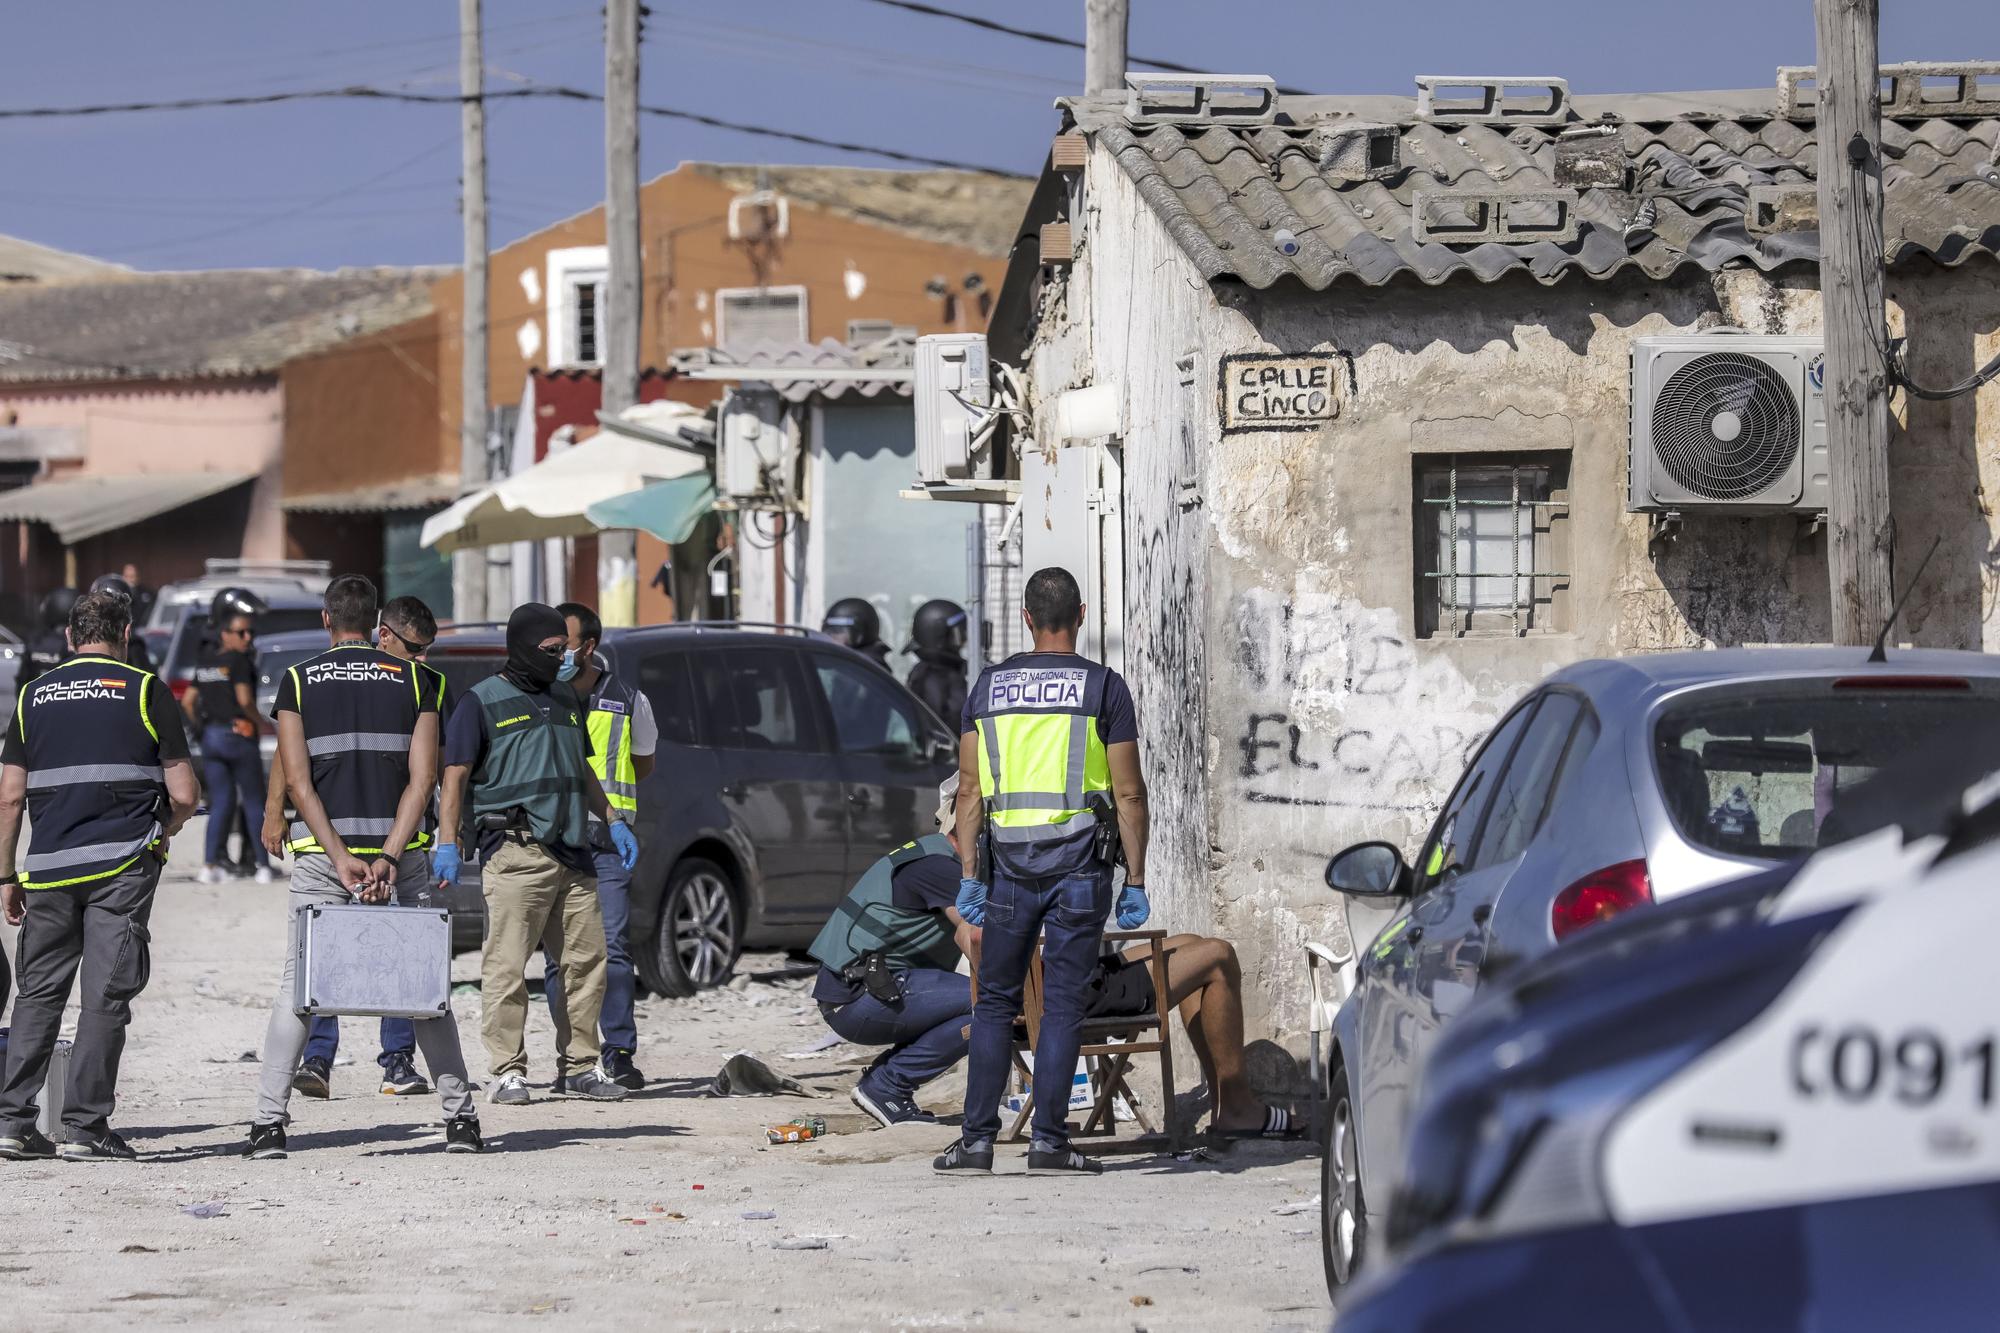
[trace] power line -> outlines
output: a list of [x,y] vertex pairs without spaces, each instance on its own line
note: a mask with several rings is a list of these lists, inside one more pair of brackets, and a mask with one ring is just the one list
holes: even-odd
[[[604,94],[562,85],[534,85],[489,91],[470,97],[456,93],[425,93],[365,86],[189,98],[147,102],[107,103],[68,107],[0,108],[0,120],[73,118],[117,114],[263,106],[284,103],[348,99],[429,105],[460,105],[469,100],[488,102],[508,100],[544,99],[602,103]],[[1025,173],[747,123],[678,108],[641,104],[639,110],[646,114],[754,136],[851,153],[868,155],[916,165],[1018,178]]]
[[[1024,40],[1081,51],[1085,49],[1084,41],[1052,33],[1016,27],[978,16],[966,14],[913,0],[870,0],[874,3],[931,17],[945,19]],[[1128,59],[1133,63],[1177,73],[1201,74],[1213,71],[1174,62],[1128,54]],[[1304,95],[1302,90],[1280,86],[1276,91],[1286,95]]]

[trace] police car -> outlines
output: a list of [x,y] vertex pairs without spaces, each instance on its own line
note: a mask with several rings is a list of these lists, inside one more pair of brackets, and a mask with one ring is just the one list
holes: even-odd
[[1553,1330],[1992,1328],[2000,1317],[2000,983],[1990,943],[2000,931],[2000,778],[1975,787],[1947,832],[1912,838],[1893,826],[1806,860],[1617,919],[1497,982],[1443,1039],[1422,1077],[1403,1182],[1389,1209],[1388,1256],[1340,1308],[1341,1332],[1481,1328]]

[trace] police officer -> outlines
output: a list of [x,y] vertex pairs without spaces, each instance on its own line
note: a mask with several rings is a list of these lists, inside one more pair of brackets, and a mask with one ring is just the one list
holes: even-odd
[[132,586],[122,574],[108,573],[95,579],[88,590],[92,593],[109,592],[124,598],[131,604],[133,631],[130,637],[126,657],[130,664],[144,671],[155,672],[156,668],[144,638],[138,631],[142,623],[141,611]]
[[864,1045],[888,1045],[849,1094],[856,1105],[885,1126],[914,1121],[935,1123],[936,1117],[916,1104],[916,1090],[963,1060],[969,1044],[965,1026],[972,1012],[971,980],[956,970],[962,955],[976,953],[979,931],[960,916],[954,906],[959,884],[959,860],[955,840],[955,799],[960,777],[954,773],[941,788],[936,833],[908,843],[876,861],[850,890],[808,950],[821,965],[812,994],[827,1025],[843,1038]]
[[500,673],[478,683],[458,702],[447,728],[439,817],[438,877],[453,880],[460,864],[457,841],[468,794],[479,833],[488,927],[482,962],[482,1035],[494,1080],[489,1100],[502,1105],[527,1104],[525,1026],[528,1001],[523,968],[537,943],[560,962],[565,1003],[556,1022],[559,1093],[597,1100],[617,1100],[629,1093],[598,1070],[598,1025],[605,988],[606,956],[603,915],[598,905],[588,816],[602,820],[627,873],[639,855],[636,834],[611,809],[589,762],[591,748],[583,703],[559,675],[576,657],[567,647],[570,629],[554,607],[531,602],[515,609],[507,624],[507,662]]
[[[0,1157],[130,1161],[137,1155],[109,1125],[131,1004],[150,976],[148,922],[169,839],[195,810],[197,789],[180,718],[163,683],[122,660],[130,628],[130,600],[102,594],[79,598],[70,613],[67,641],[76,653],[22,691],[0,761],[0,901],[8,922],[19,925],[19,986],[4,1074],[0,1074]],[[83,990],[65,1096],[60,1150],[36,1130],[37,1100],[78,968]],[[20,878],[16,876],[16,852],[24,803],[34,828]]]
[[[639,784],[652,772],[659,730],[648,696],[619,682],[599,650],[603,628],[599,617],[589,606],[571,601],[557,607],[567,626],[566,652],[556,679],[569,684],[586,704],[591,764],[614,817],[629,825],[637,822]],[[630,871],[611,843],[608,829],[592,815],[591,842],[607,955],[604,997],[598,1023],[602,1046],[597,1067],[602,1076],[627,1089],[640,1090],[647,1082],[634,1063],[637,1041],[634,1006],[635,980],[628,939]],[[560,1027],[566,1005],[559,966],[546,969],[545,993],[553,1016]]]
[[1116,908],[1120,928],[1137,928],[1150,914],[1143,886],[1149,825],[1132,698],[1119,674],[1076,653],[1084,609],[1078,584],[1066,570],[1050,566],[1032,575],[1023,594],[1023,617],[1034,647],[982,672],[963,711],[958,824],[963,876],[955,907],[964,920],[984,927],[962,1137],[934,1162],[936,1170],[990,1170],[1023,985],[1038,938],[1042,936],[1044,1010],[1034,1060],[1030,1173],[1097,1173],[1102,1164],[1071,1149],[1064,1123],[1090,981],[1095,973],[1103,926],[1112,909],[1112,859],[1121,841],[1127,870]]
[[879,616],[872,604],[862,598],[845,598],[837,601],[829,608],[823,621],[822,631],[830,637],[868,656],[887,671],[890,648],[881,640]]
[[[329,650],[290,669],[281,681],[275,706],[283,768],[298,818],[290,829],[292,934],[266,1035],[257,1105],[244,1155],[259,1160],[285,1157],[287,1110],[309,1025],[293,1009],[296,937],[308,908],[351,901],[423,903],[432,885],[423,820],[437,779],[439,694],[433,674],[368,643],[379,617],[376,589],[365,577],[344,574],[328,583],[322,616],[333,643]],[[416,1039],[443,1102],[447,1152],[480,1152],[482,1141],[453,1016],[448,1013],[415,1021]]]
[[960,717],[966,695],[966,662],[963,654],[967,639],[967,612],[956,603],[935,598],[920,606],[912,620],[912,639],[904,652],[916,654],[918,661],[907,677],[908,688],[940,718],[950,722]]
[[25,658],[17,684],[17,690],[23,688],[60,664],[68,656],[67,631],[70,614],[80,596],[74,587],[61,587],[46,593],[39,604],[40,632],[28,642]]

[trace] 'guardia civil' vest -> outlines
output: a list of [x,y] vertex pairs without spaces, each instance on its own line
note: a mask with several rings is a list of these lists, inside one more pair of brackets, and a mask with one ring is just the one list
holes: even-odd
[[166,795],[157,734],[148,713],[150,690],[160,688],[155,677],[113,657],[76,657],[53,668],[21,691],[16,712],[24,742],[30,828],[28,851],[22,862],[22,886],[31,890],[60,888],[110,878],[131,866],[159,835]]
[[1108,676],[1107,668],[1081,657],[1070,657],[1058,664],[1028,664],[1018,656],[982,671],[973,693],[981,788],[994,861],[1004,870],[1028,876],[1044,872],[1033,863],[1032,850],[1039,845],[1070,842],[1096,827],[1097,817],[1086,805],[1086,797],[1111,790],[1107,750],[1096,724]]
[[949,841],[942,835],[932,834],[899,848],[874,862],[839,905],[808,951],[813,957],[837,975],[866,952],[881,948],[891,969],[923,967],[954,970],[961,955],[954,939],[954,926],[942,912],[925,909],[900,908],[893,905],[893,877],[897,868],[927,856],[940,855],[958,859]]
[[583,706],[565,684],[552,685],[547,711],[501,675],[481,680],[470,692],[481,704],[487,739],[487,752],[471,779],[473,815],[520,810],[532,837],[545,845],[559,843],[578,848],[589,846],[587,785],[591,769],[587,760]]

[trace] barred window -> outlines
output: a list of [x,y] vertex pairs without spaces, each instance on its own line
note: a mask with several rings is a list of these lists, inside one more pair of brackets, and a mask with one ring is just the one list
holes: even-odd
[[1422,637],[1520,635],[1557,630],[1567,602],[1567,454],[1420,455],[1415,462],[1418,623]]

